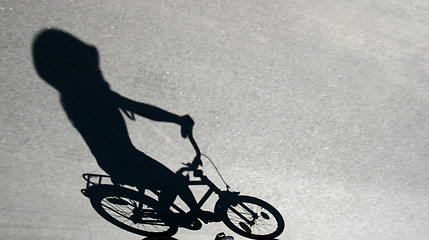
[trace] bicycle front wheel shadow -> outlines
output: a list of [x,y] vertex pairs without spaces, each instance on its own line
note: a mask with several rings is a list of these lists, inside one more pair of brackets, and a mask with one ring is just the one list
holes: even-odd
[[284,220],[280,213],[272,206],[264,201],[250,196],[237,196],[237,199],[233,202],[237,203],[235,204],[223,207],[220,213],[223,217],[224,224],[236,233],[248,238],[255,239],[273,239],[281,234],[284,229]]
[[157,203],[155,200],[135,191],[129,189],[112,186],[95,186],[97,189],[91,193],[91,204],[98,214],[111,223],[127,231],[144,236],[173,236],[178,230],[178,226],[171,226],[165,223],[159,216],[156,210]]

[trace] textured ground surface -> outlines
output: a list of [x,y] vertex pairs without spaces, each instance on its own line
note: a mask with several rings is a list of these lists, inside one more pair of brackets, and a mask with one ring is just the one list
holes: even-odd
[[[0,131],[1,186],[0,229],[3,239],[84,239],[93,240],[142,239],[110,224],[98,216],[79,190],[85,185],[80,175],[84,172],[101,172],[81,137],[69,122],[59,103],[58,93],[39,78],[33,68],[30,49],[33,37],[40,30],[47,27],[60,28],[97,47],[100,53],[103,74],[114,90],[132,99],[149,103],[178,114],[190,114],[196,122],[195,136],[203,151],[213,159],[233,189],[264,199],[274,205],[286,219],[286,230],[278,239],[353,240],[379,239],[384,240],[425,239],[429,234],[429,6],[427,0],[296,1],[151,1],[29,1],[1,0],[0,5]],[[192,150],[188,142],[181,138],[177,126],[140,119],[129,124],[129,131],[136,146],[173,169],[179,169],[180,163],[192,158]],[[220,224],[209,224],[199,231],[180,230],[175,238],[182,240],[214,239],[216,233],[223,231],[239,240],[243,239]],[[217,179],[212,167],[206,163],[206,174]]]

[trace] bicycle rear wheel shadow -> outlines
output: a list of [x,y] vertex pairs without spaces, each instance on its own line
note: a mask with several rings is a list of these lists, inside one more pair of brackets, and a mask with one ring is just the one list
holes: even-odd
[[172,225],[165,222],[158,213],[159,205],[157,201],[136,191],[123,187],[112,185],[98,185],[86,189],[84,192],[85,196],[89,197],[91,204],[96,212],[106,220],[115,225],[127,231],[144,236],[172,236],[178,231],[178,226]]

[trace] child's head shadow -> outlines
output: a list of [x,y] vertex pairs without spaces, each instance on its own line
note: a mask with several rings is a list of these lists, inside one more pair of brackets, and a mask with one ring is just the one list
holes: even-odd
[[32,49],[33,59],[35,68],[39,76],[52,86],[62,93],[69,91],[75,91],[79,89],[91,89],[99,84],[108,84],[102,79],[99,67],[99,61],[98,52],[96,48],[83,42],[77,38],[63,31],[56,29],[48,29],[40,32],[34,39]]

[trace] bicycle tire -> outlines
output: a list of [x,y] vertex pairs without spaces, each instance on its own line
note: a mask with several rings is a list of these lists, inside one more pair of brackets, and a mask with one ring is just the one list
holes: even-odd
[[127,231],[144,236],[173,236],[178,231],[178,227],[169,225],[162,221],[157,213],[157,202],[153,199],[130,189],[107,185],[98,185],[98,186],[91,187],[96,189],[91,189],[90,202],[96,212],[107,221]]
[[256,239],[273,239],[279,236],[283,231],[285,226],[283,217],[281,215],[275,208],[268,203],[255,197],[245,196],[237,196],[234,200],[234,204],[227,204],[221,207],[219,212],[225,225],[236,233],[247,238]]

